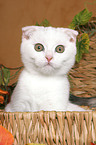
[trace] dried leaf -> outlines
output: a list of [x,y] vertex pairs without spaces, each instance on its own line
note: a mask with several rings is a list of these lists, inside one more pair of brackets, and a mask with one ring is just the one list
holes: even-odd
[[5,91],[0,89],[0,94],[4,95],[8,94],[8,91]]
[[13,145],[14,141],[14,138],[12,134],[6,129],[2,126],[0,124],[0,145]]

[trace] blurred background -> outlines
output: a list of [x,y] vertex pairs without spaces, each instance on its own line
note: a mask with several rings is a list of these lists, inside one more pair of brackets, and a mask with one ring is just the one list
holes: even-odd
[[93,16],[96,16],[96,1],[92,0],[87,0],[89,1],[83,0],[38,0],[0,0],[0,64],[2,64],[6,66],[7,67],[17,67],[22,65],[21,59],[20,56],[20,49],[21,37],[22,33],[21,28],[25,26],[34,25],[36,24],[36,22],[40,23],[45,19],[47,19],[50,23],[52,26],[59,27],[68,27],[74,16],[86,7],[88,8],[88,10],[93,12]]

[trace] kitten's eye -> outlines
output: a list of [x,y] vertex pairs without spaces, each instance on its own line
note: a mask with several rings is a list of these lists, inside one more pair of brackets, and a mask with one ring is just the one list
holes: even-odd
[[35,45],[34,49],[39,52],[44,50],[44,46],[42,44],[38,43],[36,44]]
[[65,50],[63,45],[58,45],[55,50],[55,51],[59,53],[63,53],[64,51]]

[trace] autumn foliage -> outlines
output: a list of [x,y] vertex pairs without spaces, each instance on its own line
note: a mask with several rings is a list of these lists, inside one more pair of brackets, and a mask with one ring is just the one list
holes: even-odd
[[4,102],[4,97],[1,95],[5,95],[9,93],[8,92],[0,89],[0,103],[3,104]]

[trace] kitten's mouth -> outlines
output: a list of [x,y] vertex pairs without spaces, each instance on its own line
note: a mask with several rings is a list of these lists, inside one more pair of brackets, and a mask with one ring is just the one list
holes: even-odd
[[44,64],[43,67],[44,68],[48,69],[52,69],[53,71],[54,68],[52,64],[50,63],[46,63],[48,64]]
[[47,65],[50,66],[52,65],[48,62]]
[[53,62],[46,62],[46,63],[41,65],[37,65],[37,63],[36,63],[34,58],[31,58],[31,59],[34,63],[33,64],[38,68],[45,69],[49,71],[49,70],[52,71],[60,69],[58,68],[60,67],[58,67],[54,64],[51,63]]
[[48,62],[45,66],[48,66],[53,67],[53,65],[52,64]]
[[52,62],[48,62],[48,63],[43,66],[45,67],[47,67],[57,70],[61,68],[57,66],[56,65],[51,63]]

